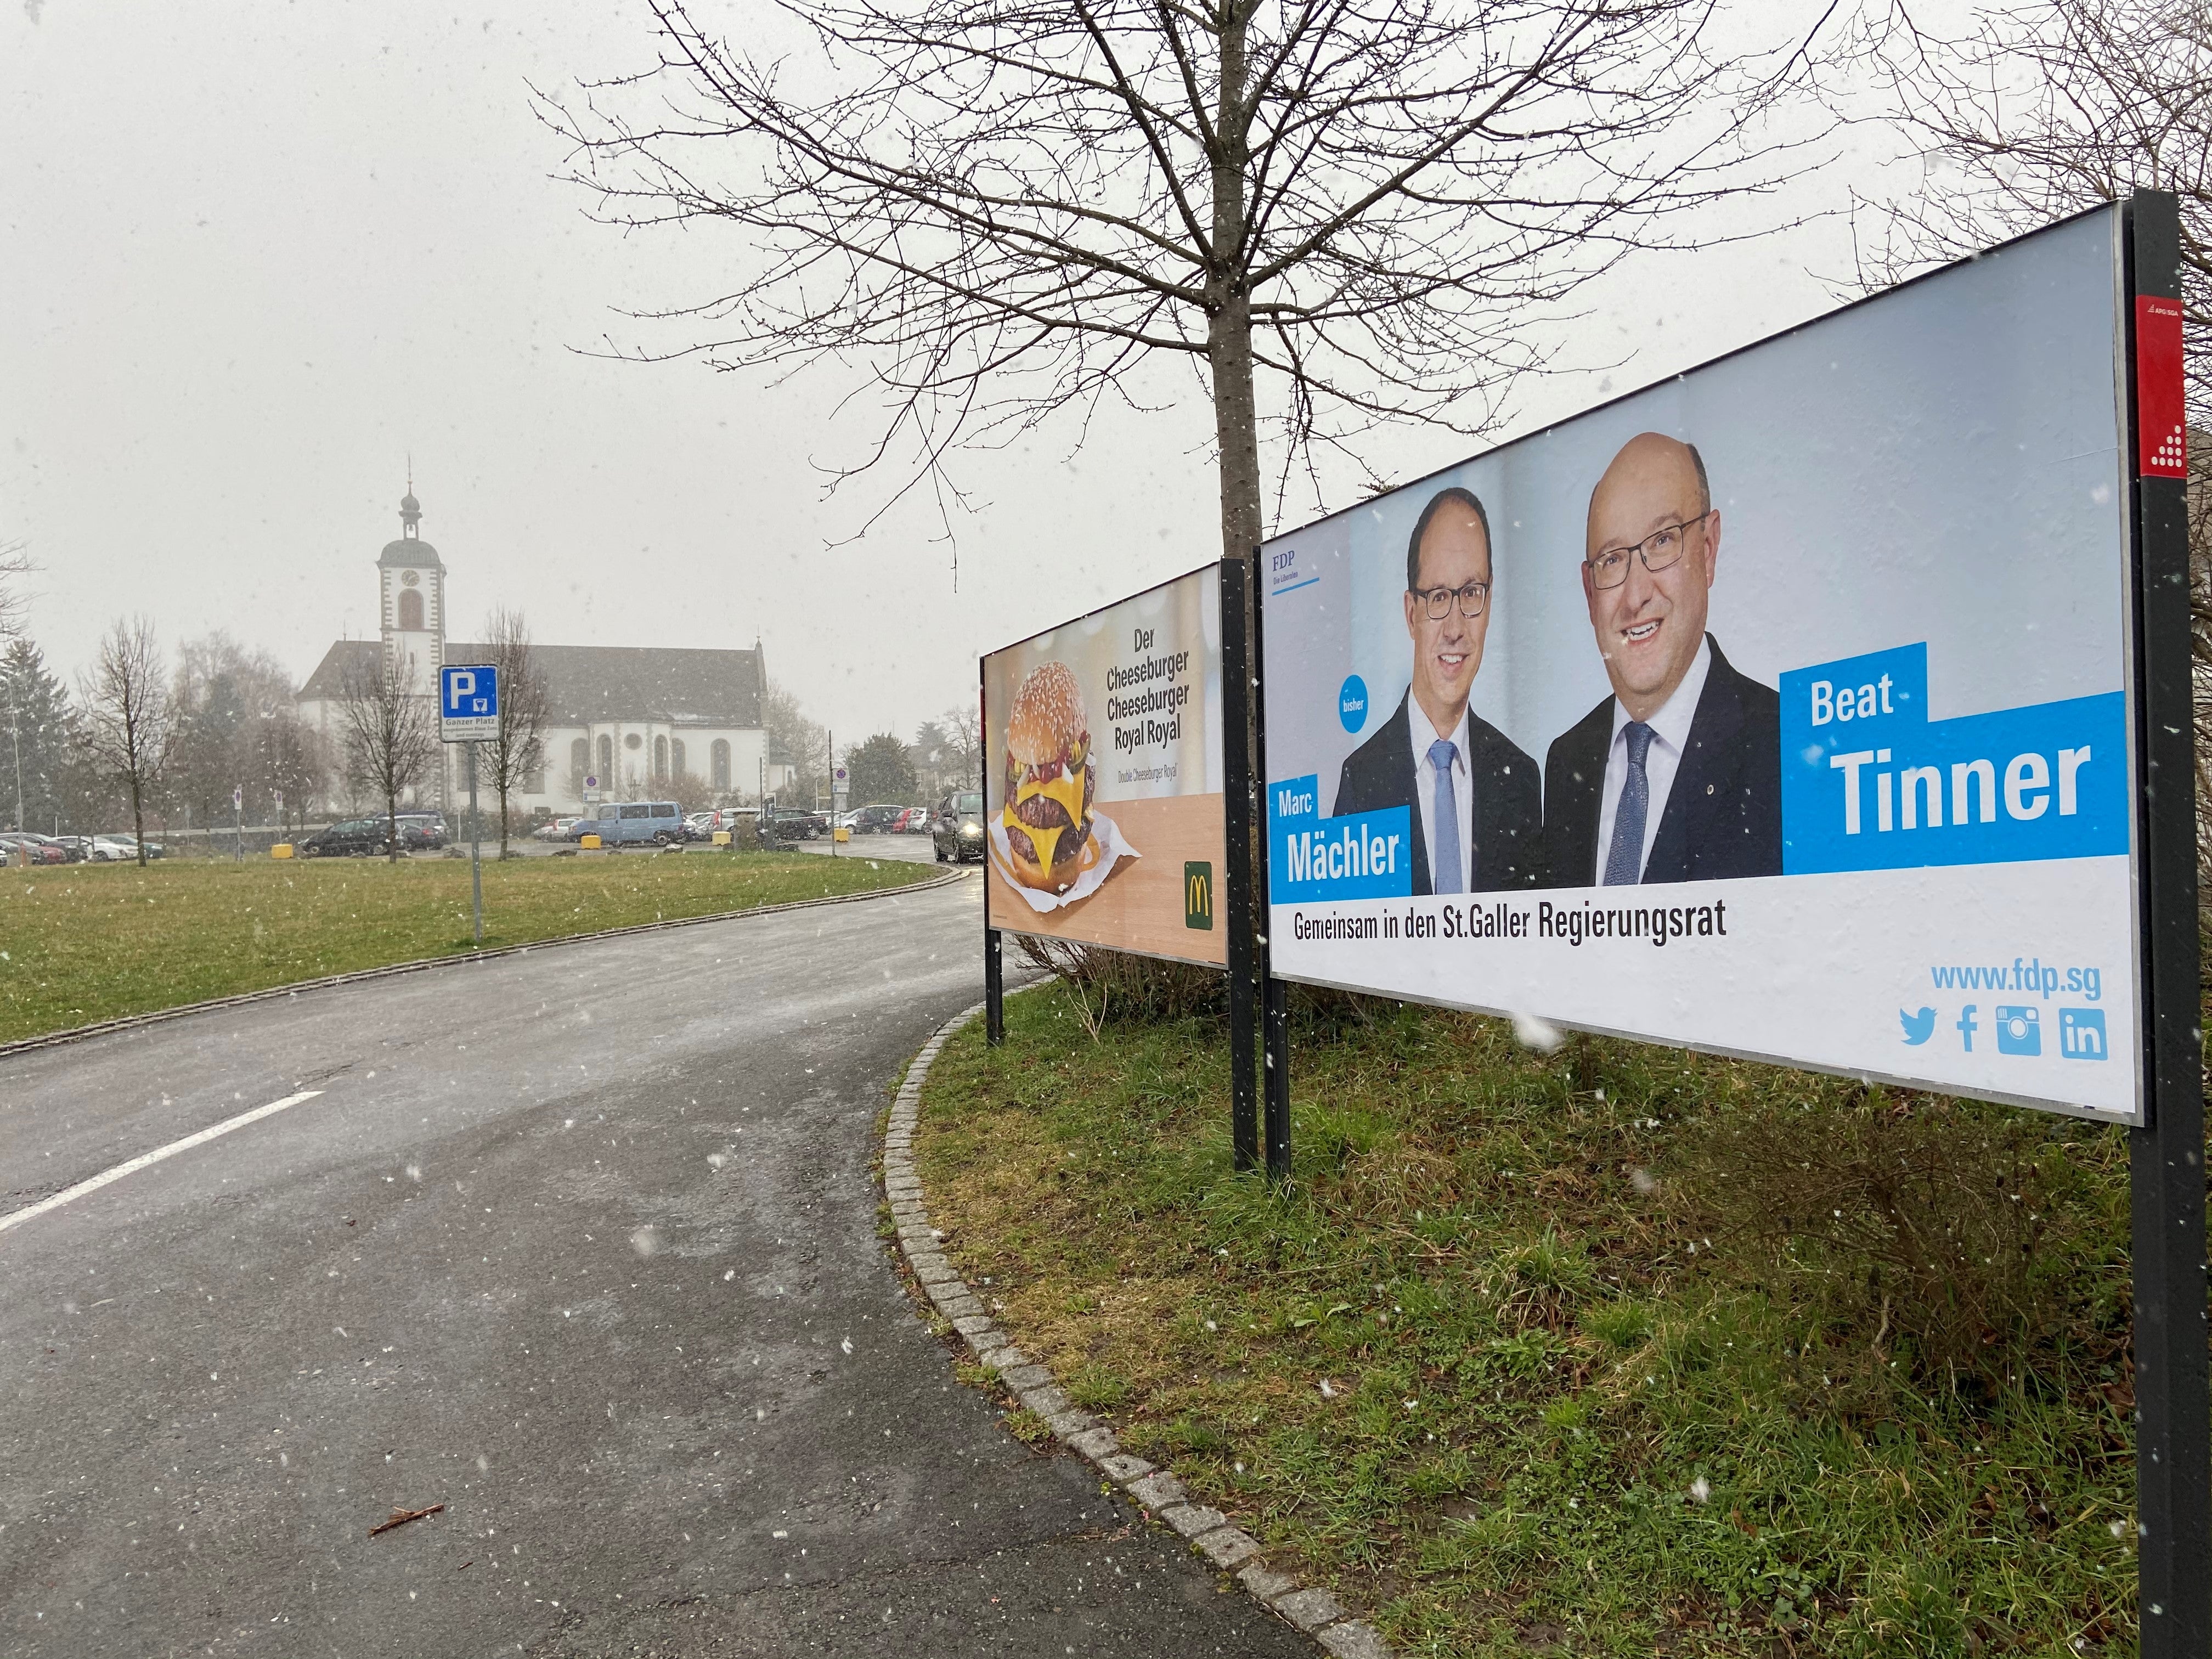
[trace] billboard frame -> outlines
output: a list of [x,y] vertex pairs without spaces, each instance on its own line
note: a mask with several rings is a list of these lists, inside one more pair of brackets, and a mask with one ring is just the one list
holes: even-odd
[[[1977,1090],[1971,1097],[2109,1124],[2127,1134],[2130,1160],[2140,1643],[2142,1659],[2203,1659],[2212,1651],[2212,1313],[2208,1308],[2203,1079],[2186,465],[2147,465],[2142,419],[2147,392],[2162,410],[2178,403],[2179,390],[2153,385],[2137,336],[2143,301],[2181,301],[2179,206],[2170,191],[2141,191],[2027,234],[2101,213],[2113,214],[2120,349],[2115,353],[2114,389],[2129,507],[2123,523],[2126,623],[2122,645],[2129,729],[2133,945],[2140,1048],[2134,1117]],[[1279,1010],[1285,981],[1381,996],[1384,992],[1274,970],[1262,927],[1269,1172],[1287,1177],[1290,1042]],[[1929,1082],[1563,1022],[1570,1029],[1929,1091]],[[1253,594],[1251,617],[1258,787],[1265,789],[1264,590]],[[1512,441],[1519,443],[1653,389],[1640,386]],[[1820,322],[1941,274],[1939,270],[1823,314]],[[1423,1004],[1510,1018],[1514,1011],[1422,997]],[[1793,327],[1711,360],[1701,369],[1797,332]],[[1255,860],[1269,915],[1273,902],[1263,841]],[[1272,538],[1279,541],[1339,515],[1333,513]],[[1414,489],[1463,460],[1395,488]],[[1276,1142],[1277,1091],[1282,1095],[1280,1164]]]

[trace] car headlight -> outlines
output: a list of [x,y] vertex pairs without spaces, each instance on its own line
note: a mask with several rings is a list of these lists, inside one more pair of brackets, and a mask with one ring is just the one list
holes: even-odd
[[973,822],[962,823],[960,833],[963,836],[980,836],[981,832],[981,825]]

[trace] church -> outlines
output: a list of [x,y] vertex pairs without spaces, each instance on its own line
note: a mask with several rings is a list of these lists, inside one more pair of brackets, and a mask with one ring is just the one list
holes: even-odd
[[[763,650],[553,645],[532,642],[530,654],[548,692],[542,768],[509,802],[515,813],[579,811],[586,799],[648,799],[674,793],[681,780],[715,799],[752,799],[788,786],[794,768],[772,754],[763,726],[764,662]],[[487,647],[448,639],[445,566],[436,549],[420,535],[421,508],[410,485],[400,505],[402,535],[385,546],[378,560],[380,638],[334,641],[295,698],[300,719],[322,733],[334,756],[343,751],[343,690],[350,677],[376,671],[380,652],[406,659],[426,701],[434,699],[441,666],[489,660]],[[446,747],[442,775],[417,787],[417,804],[453,806],[466,802],[465,755],[455,744]]]

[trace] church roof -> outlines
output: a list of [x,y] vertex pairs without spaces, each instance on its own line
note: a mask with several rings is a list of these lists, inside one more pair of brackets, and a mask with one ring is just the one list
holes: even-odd
[[[548,688],[549,725],[570,726],[627,720],[750,728],[761,726],[763,696],[762,654],[758,650],[532,645],[531,654]],[[302,700],[337,698],[350,672],[374,672],[381,644],[372,640],[336,641],[297,695]],[[444,655],[448,664],[482,662],[491,655],[489,647],[475,643],[447,642]]]

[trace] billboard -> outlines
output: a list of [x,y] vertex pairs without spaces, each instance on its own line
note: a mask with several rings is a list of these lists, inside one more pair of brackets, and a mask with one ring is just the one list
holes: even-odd
[[1261,558],[1271,951],[1279,975],[2121,1121],[2141,1121],[2130,583],[2120,215],[2116,208],[2079,216],[1516,441],[1268,543]]
[[1220,599],[1219,568],[1211,565],[988,655],[982,661],[988,927],[1214,965],[1226,962]]

